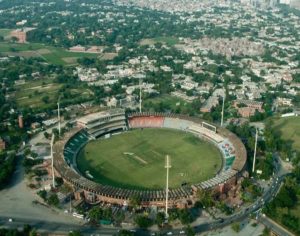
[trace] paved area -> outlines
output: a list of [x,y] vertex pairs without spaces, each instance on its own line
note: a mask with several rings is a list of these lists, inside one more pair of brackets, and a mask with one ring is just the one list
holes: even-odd
[[28,219],[36,220],[40,220],[47,219],[47,221],[59,222],[69,224],[77,224],[78,226],[78,221],[72,217],[68,216],[63,213],[59,213],[45,206],[41,205],[33,204],[33,200],[37,198],[33,191],[29,189],[26,185],[26,178],[24,178],[24,171],[22,165],[22,160],[19,160],[17,166],[16,170],[14,174],[13,180],[10,185],[6,188],[0,191],[0,216],[9,218],[22,217]]
[[252,225],[256,222],[253,220],[250,221],[246,220],[242,222],[241,223],[241,231],[239,232],[238,233],[232,230],[231,226],[223,227],[225,228],[217,230],[207,233],[199,234],[202,236],[202,235],[211,236],[217,236],[215,235],[222,236],[239,236],[237,235],[246,236],[255,236],[259,235],[263,232],[264,228],[265,227],[261,224],[257,224],[256,226]]
[[259,217],[259,221],[263,224],[265,225],[273,231],[278,235],[283,236],[291,236],[295,235],[293,234],[274,221],[267,217]]

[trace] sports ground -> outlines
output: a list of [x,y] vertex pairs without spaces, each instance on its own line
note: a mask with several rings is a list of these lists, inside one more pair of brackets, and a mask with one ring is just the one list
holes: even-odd
[[96,182],[103,184],[126,188],[139,189],[160,189],[165,187],[166,172],[164,167],[165,163],[165,156],[168,154],[171,158],[171,164],[169,184],[170,188],[180,187],[184,183],[192,184],[206,180],[212,177],[219,171],[222,166],[222,156],[218,149],[212,144],[202,140],[189,133],[168,129],[137,129],[115,135],[107,139],[101,139],[89,142],[80,152],[77,159],[77,167],[82,174]]
[[297,117],[288,117],[277,119],[274,121],[274,125],[275,129],[280,131],[282,139],[292,141],[293,145],[293,148],[299,151],[300,151],[300,118],[299,116]]

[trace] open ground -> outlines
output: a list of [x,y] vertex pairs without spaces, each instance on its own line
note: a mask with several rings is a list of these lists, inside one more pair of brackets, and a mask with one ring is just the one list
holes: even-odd
[[[46,62],[53,64],[60,65],[72,65],[77,64],[77,59],[82,57],[95,58],[97,57],[102,60],[111,60],[118,54],[114,53],[95,53],[75,52],[69,51],[63,48],[58,47],[48,46],[38,43],[20,43],[4,42],[0,42],[0,53],[4,55],[11,56],[35,57],[42,57]],[[0,28],[0,35],[4,35],[6,31]]]
[[[50,78],[41,78],[43,79],[27,81],[23,84],[14,85],[15,91],[9,95],[15,98],[18,107],[24,107],[39,108],[41,109],[50,107],[56,104],[58,98],[60,94],[60,90],[64,84],[57,83],[54,79]],[[70,89],[68,90],[72,96],[69,98],[62,98],[63,102],[71,101],[74,97],[79,96],[89,98],[93,93],[88,89],[79,87],[75,89]],[[44,95],[48,97],[48,101],[44,102],[43,99]]]
[[297,117],[286,117],[274,120],[274,126],[281,134],[281,138],[284,138],[282,139],[287,140],[292,141],[293,145],[293,148],[299,151],[300,151],[300,117],[296,116]]
[[167,154],[171,156],[170,183],[170,188],[180,187],[182,183],[197,183],[208,179],[214,176],[220,169],[222,165],[222,157],[218,149],[212,144],[202,140],[189,133],[168,129],[137,129],[115,135],[107,139],[101,139],[90,142],[80,152],[77,159],[77,166],[81,173],[88,171],[93,176],[93,180],[100,183],[119,187],[139,189],[159,189],[165,187],[165,157]]

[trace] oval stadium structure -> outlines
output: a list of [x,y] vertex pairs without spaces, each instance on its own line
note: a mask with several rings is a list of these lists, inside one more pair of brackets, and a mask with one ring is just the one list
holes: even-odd
[[74,190],[76,199],[83,199],[89,203],[106,202],[123,205],[127,205],[131,197],[136,196],[140,196],[142,206],[164,206],[166,195],[165,189],[151,190],[139,190],[129,189],[100,184],[92,181],[92,178],[87,178],[78,171],[76,159],[79,152],[89,141],[99,138],[114,132],[122,132],[129,129],[146,128],[165,128],[185,131],[213,144],[219,149],[223,157],[223,165],[221,170],[211,179],[191,185],[185,185],[178,188],[169,189],[168,200],[169,198],[169,207],[183,207],[190,202],[194,202],[196,193],[199,189],[210,190],[221,193],[227,192],[232,186],[236,184],[238,178],[242,173],[245,167],[247,156],[245,147],[239,138],[234,134],[226,129],[213,125],[198,118],[174,114],[156,113],[135,113],[125,114],[124,109],[111,109],[113,110],[104,111],[87,115],[77,120],[77,126],[66,133],[62,139],[56,142],[53,148],[54,152],[54,160],[55,174],[62,177],[65,181],[72,185]]

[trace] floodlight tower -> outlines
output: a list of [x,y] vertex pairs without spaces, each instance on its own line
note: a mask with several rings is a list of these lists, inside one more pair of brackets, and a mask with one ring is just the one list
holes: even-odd
[[258,129],[256,128],[255,142],[254,153],[253,165],[252,169],[252,173],[254,173],[255,169],[256,156],[257,148],[258,133]]
[[167,171],[166,182],[166,198],[165,209],[166,219],[168,219],[168,200],[169,184],[169,170],[171,167],[170,159],[169,155],[167,155],[165,161],[165,167]]
[[223,127],[224,113],[225,99],[225,95],[226,97],[225,93],[224,91],[224,93],[222,105],[221,120],[221,127]]
[[60,111],[60,100],[61,96],[59,96],[57,104],[58,114],[58,126],[59,138],[61,134],[61,126]]
[[142,108],[142,86],[141,79],[139,79],[139,90],[140,88],[139,95],[139,111],[141,114]]
[[52,171],[52,184],[53,188],[55,188],[55,184],[54,169],[54,162],[53,147],[55,135],[53,133],[52,135],[51,142],[50,147],[51,145],[51,153],[52,165],[51,163]]

